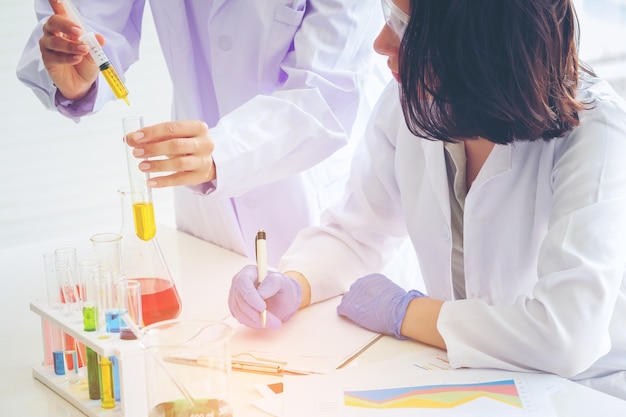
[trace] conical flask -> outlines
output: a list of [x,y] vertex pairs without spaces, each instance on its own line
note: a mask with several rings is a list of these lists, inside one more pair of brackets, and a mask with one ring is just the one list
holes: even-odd
[[143,324],[147,326],[154,323],[178,317],[181,310],[181,301],[157,240],[156,235],[148,240],[139,239],[134,229],[131,192],[129,187],[123,187],[117,190],[121,198],[122,217],[121,232],[122,236],[121,247],[121,267],[127,280],[135,280],[139,282],[141,287],[141,297]]

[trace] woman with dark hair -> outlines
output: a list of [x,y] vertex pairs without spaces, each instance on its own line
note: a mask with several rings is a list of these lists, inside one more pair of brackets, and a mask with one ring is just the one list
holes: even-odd
[[[344,293],[338,313],[369,329],[403,339],[408,338],[446,349],[452,368],[477,367],[548,372],[567,377],[626,400],[626,102],[590,71],[579,67],[577,52],[577,20],[571,0],[382,0],[387,23],[374,43],[376,51],[388,57],[388,65],[397,82],[386,87],[373,114],[361,151],[356,154],[343,203],[324,213],[322,226],[303,230],[280,262],[282,273],[271,272],[255,291],[256,269],[247,266],[234,277],[229,302],[233,316],[250,327],[260,327],[259,312],[268,307],[267,327],[278,327],[300,307]],[[404,234],[409,233],[421,267],[426,293],[401,288],[379,272]]]

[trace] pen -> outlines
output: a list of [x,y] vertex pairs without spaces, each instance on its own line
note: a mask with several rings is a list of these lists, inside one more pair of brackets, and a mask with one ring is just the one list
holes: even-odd
[[[282,370],[282,363],[264,363],[232,359],[231,364],[232,368],[237,370],[267,373],[280,373]],[[195,358],[173,357],[164,357],[163,361],[182,365],[202,367],[214,368],[217,366],[208,358]]]
[[[266,235],[264,229],[259,229],[255,238],[256,254],[257,271],[258,279],[257,286],[260,285],[263,280],[267,274],[267,258]],[[262,327],[265,328],[266,324],[267,316],[267,310],[265,309],[261,314]]]

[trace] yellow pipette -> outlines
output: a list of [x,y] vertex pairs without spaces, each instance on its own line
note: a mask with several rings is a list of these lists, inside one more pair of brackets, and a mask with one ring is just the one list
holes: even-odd
[[[85,43],[89,48],[90,55],[100,70],[103,76],[117,98],[124,100],[129,106],[128,95],[128,91],[118,74],[110,62],[104,51],[93,32],[88,32],[79,37],[80,41]],[[70,19],[80,26],[83,30],[88,31],[77,10],[70,0],[59,0],[63,6]]]

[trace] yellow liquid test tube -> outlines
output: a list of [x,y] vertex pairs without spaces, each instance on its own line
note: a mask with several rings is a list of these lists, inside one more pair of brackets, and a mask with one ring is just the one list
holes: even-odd
[[156,233],[156,227],[153,203],[149,202],[139,202],[133,204],[133,215],[136,235],[141,239],[145,241],[152,239]]
[[[150,175],[139,170],[139,160],[132,155],[133,148],[126,143],[126,152],[133,210],[133,217],[136,235],[142,240],[147,241],[152,239],[156,233],[156,225],[151,189],[146,185]],[[124,137],[130,133],[143,128],[143,117],[139,116],[132,116],[123,118],[123,125]]]
[[101,400],[101,407],[105,409],[110,409],[115,407],[115,402],[114,395],[112,363],[110,359],[106,356],[102,356],[99,363],[100,367],[100,378]]

